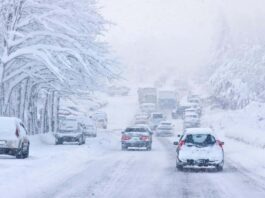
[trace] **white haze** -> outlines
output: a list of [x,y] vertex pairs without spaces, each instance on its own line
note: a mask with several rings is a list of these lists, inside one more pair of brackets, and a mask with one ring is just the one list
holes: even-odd
[[213,42],[215,30],[214,24],[216,20],[217,13],[213,6],[210,6],[199,1],[167,0],[101,0],[102,10],[103,15],[116,25],[110,27],[110,31],[105,38],[109,41],[119,58],[123,67],[125,68],[125,74],[130,74],[131,79],[138,80],[142,82],[150,81],[161,75],[170,73],[174,76],[179,76],[179,74],[186,74],[192,71],[199,70],[209,59],[209,54],[211,50]]

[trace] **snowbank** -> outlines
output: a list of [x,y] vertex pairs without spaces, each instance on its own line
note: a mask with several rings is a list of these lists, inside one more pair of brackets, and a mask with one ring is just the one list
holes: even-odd
[[204,118],[203,116],[203,121],[204,125],[212,126],[216,130],[220,131],[221,135],[228,138],[261,148],[265,148],[265,105],[258,103],[253,103],[243,109],[235,111],[213,110],[207,109]]

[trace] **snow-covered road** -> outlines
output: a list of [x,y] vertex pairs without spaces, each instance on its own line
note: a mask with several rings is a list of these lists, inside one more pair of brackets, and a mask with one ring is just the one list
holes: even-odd
[[[100,131],[97,138],[87,139],[87,144],[82,146],[74,145],[64,145],[58,146],[52,145],[50,139],[46,137],[36,137],[32,138],[32,146],[30,158],[25,160],[17,160],[11,157],[0,156],[0,197],[21,198],[54,198],[91,198],[122,198],[126,197],[139,198],[163,198],[180,197],[223,198],[247,197],[260,198],[265,198],[265,180],[259,173],[253,174],[254,170],[249,170],[242,162],[243,156],[240,149],[241,144],[230,141],[226,142],[227,147],[225,165],[223,172],[217,172],[213,170],[185,170],[181,173],[175,169],[175,148],[173,144],[174,138],[154,138],[153,147],[153,151],[121,151],[120,146],[120,130],[117,128],[123,128],[130,120],[135,112],[136,105],[133,98],[127,98],[127,100],[121,99],[114,99],[107,108],[114,119],[110,122],[111,128],[116,130]],[[176,132],[180,130],[180,122],[176,122],[177,128]],[[250,152],[246,154],[250,158]]]

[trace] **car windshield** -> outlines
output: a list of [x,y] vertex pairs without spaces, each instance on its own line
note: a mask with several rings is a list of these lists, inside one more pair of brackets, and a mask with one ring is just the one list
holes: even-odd
[[161,125],[170,126],[172,124],[170,123],[161,123]]
[[124,131],[127,132],[147,132],[147,129],[143,128],[128,128]]
[[208,134],[188,134],[185,139],[185,143],[189,144],[193,144],[197,145],[206,146],[215,144],[216,140],[215,139],[212,135]]
[[162,126],[158,127],[158,130],[171,130],[171,127],[167,126]]

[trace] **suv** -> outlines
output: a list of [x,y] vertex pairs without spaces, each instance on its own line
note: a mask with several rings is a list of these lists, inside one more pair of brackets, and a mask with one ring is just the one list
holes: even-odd
[[177,154],[176,169],[182,170],[186,166],[196,167],[194,166],[202,167],[207,167],[211,166],[215,167],[218,171],[222,171],[224,163],[224,154],[223,147],[224,143],[220,141],[215,138],[211,129],[207,128],[191,128],[187,129],[183,136],[180,138],[179,142],[174,142],[174,145],[177,145]]
[[132,126],[134,127],[129,127],[127,128],[122,132],[121,143],[122,150],[126,150],[131,147],[136,147],[138,148],[145,147],[147,151],[152,149],[152,134],[153,134],[149,128],[145,126]]
[[76,118],[65,118],[60,120],[59,129],[59,130],[55,135],[55,139],[56,137],[55,143],[56,145],[61,144],[62,144],[65,142],[76,142],[80,145],[85,144],[84,127],[84,125],[79,122]]
[[27,158],[29,155],[29,150],[30,142],[28,138],[26,133],[27,133],[25,128],[21,120],[17,118],[13,117],[0,117],[0,154],[12,155],[19,159],[20,158]]

